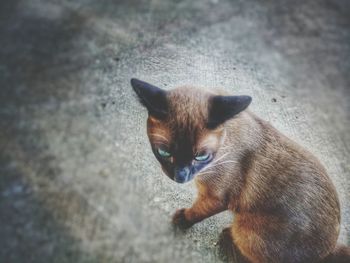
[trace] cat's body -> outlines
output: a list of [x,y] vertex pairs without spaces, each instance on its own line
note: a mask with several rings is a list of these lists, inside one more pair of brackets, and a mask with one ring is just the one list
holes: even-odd
[[133,79],[132,84],[140,99],[149,111],[148,126],[148,134],[154,153],[166,174],[172,179],[181,183],[195,178],[199,196],[191,208],[177,210],[172,221],[181,227],[188,227],[208,217],[225,210],[231,210],[235,215],[233,225],[224,231],[229,235],[232,245],[232,249],[236,249],[242,256],[241,260],[254,263],[275,262],[294,263],[319,262],[350,262],[350,250],[346,247],[341,247],[334,253],[340,227],[340,209],[336,191],[324,168],[313,155],[283,135],[270,125],[245,109],[252,100],[246,96],[220,96],[194,88],[181,88],[166,92],[142,82]]
[[[227,136],[225,141],[230,147],[221,151],[229,154],[218,163],[225,162],[219,168],[220,177],[214,167],[213,173],[207,173],[208,169],[196,176],[199,189],[208,189],[218,200],[222,200],[224,210],[228,209],[235,213],[235,216],[231,231],[234,242],[243,255],[252,262],[317,262],[333,251],[338,237],[340,224],[340,216],[339,205],[335,189],[325,171],[316,158],[281,134],[272,127],[246,110],[234,119],[227,122]],[[215,187],[211,186],[214,180]],[[230,145],[232,141],[237,142]]]

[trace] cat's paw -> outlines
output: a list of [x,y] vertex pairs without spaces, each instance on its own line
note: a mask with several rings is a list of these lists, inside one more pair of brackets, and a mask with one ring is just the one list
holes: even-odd
[[193,223],[186,219],[185,212],[185,208],[181,209],[178,209],[173,216],[172,221],[172,223],[176,226],[177,226],[182,229],[186,229],[192,226],[193,224]]

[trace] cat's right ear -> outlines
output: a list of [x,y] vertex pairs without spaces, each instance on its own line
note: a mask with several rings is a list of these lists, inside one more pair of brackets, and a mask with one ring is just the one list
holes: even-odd
[[142,105],[146,107],[150,115],[155,117],[159,119],[162,119],[166,117],[168,110],[168,105],[166,95],[167,97],[167,93],[165,90],[161,89],[143,81],[132,78],[131,81],[131,85],[136,93]]
[[209,129],[213,129],[222,124],[226,121],[232,118],[244,110],[248,107],[252,100],[251,96],[213,96],[210,100],[209,116],[207,126]]

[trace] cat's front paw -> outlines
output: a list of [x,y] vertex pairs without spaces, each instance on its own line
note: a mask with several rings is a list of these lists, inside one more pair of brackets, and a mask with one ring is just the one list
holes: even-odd
[[186,219],[185,212],[186,209],[184,208],[182,209],[178,209],[173,216],[172,223],[182,229],[186,229],[192,226],[193,224],[193,223]]

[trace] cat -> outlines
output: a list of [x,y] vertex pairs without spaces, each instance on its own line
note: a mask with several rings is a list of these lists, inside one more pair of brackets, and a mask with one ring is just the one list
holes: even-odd
[[267,262],[299,263],[314,262],[350,262],[350,248],[342,245],[336,245],[340,228],[340,208],[336,190],[325,169],[313,155],[275,129],[267,122],[261,119],[247,109],[252,100],[251,96],[229,96],[223,93],[215,93],[192,87],[181,87],[168,91],[136,79],[131,79],[131,84],[141,103],[148,111],[147,132],[153,152],[167,176],[178,183],[186,183],[194,178],[198,191],[198,196],[192,207],[177,210],[173,217],[173,223],[182,228],[188,228],[206,218],[226,210],[232,211],[235,215],[232,226],[223,230],[223,239],[240,262],[262,263]]

